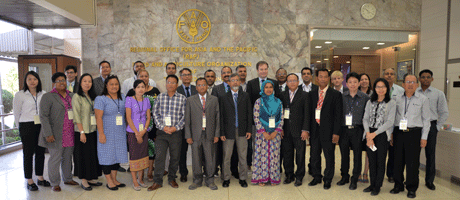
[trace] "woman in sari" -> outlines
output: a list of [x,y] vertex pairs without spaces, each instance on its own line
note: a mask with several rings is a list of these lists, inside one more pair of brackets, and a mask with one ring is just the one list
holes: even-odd
[[268,183],[272,185],[278,185],[280,182],[280,155],[281,135],[283,124],[282,101],[274,96],[274,85],[272,81],[268,80],[262,83],[261,97],[254,103],[254,121],[257,131],[255,138],[253,170],[251,183],[263,186]]

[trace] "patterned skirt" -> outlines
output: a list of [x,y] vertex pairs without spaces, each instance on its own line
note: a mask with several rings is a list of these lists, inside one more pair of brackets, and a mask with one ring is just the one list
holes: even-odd
[[140,144],[138,143],[134,133],[128,132],[128,137],[129,153],[130,157],[129,162],[131,172],[132,171],[139,171],[148,168],[149,162],[148,141],[148,134],[144,134],[142,143]]
[[254,153],[253,158],[254,156],[252,171],[253,171],[252,176],[251,182],[255,184],[260,183],[267,183],[280,184],[280,154],[281,136],[278,134],[274,139],[270,140],[266,140],[263,135],[257,133],[255,136],[255,140]]

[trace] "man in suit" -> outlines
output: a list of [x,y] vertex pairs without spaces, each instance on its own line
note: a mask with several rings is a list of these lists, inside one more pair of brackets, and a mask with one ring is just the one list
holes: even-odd
[[223,177],[223,187],[229,187],[231,174],[230,173],[230,163],[232,152],[233,154],[234,143],[236,143],[239,161],[239,183],[243,188],[248,186],[246,181],[248,168],[246,159],[247,155],[248,142],[247,140],[251,138],[252,122],[252,107],[251,107],[249,95],[240,89],[240,78],[237,73],[230,75],[230,81],[231,91],[225,94],[225,96],[219,100],[221,111],[220,125],[222,136],[221,134],[221,139],[223,142],[223,149],[224,159],[223,166],[224,170]]
[[208,86],[207,92],[211,95],[212,93],[212,91],[215,86],[216,74],[213,70],[210,69],[208,70],[204,73],[204,77]]
[[326,167],[324,173],[324,189],[329,189],[334,175],[335,165],[335,147],[338,142],[341,129],[343,108],[342,96],[340,92],[328,87],[330,79],[329,72],[327,69],[320,69],[316,71],[316,78],[319,88],[310,92],[310,116],[312,116],[310,121],[311,125],[311,137],[310,139],[311,149],[310,153],[311,157],[311,165],[314,179],[309,184],[309,186],[313,186],[322,182],[321,167],[321,151],[323,151],[326,162]]
[[100,76],[93,79],[93,83],[95,91],[98,96],[102,94],[104,87],[104,82],[105,80],[111,72],[111,66],[109,62],[107,61],[101,61],[99,64],[99,66]]
[[276,72],[276,76],[275,76],[278,82],[280,91],[283,92],[287,90],[288,89],[286,81],[287,81],[287,71],[283,68],[279,68]]
[[72,93],[78,92],[77,91],[78,86],[77,75],[78,77],[77,71],[77,67],[72,65],[67,65],[65,69],[65,74],[67,78],[67,90],[68,90]]
[[203,176],[203,172],[202,168],[205,167],[206,178],[205,185],[212,190],[217,190],[218,188],[215,184],[213,174],[214,176],[215,164],[214,160],[215,152],[215,145],[212,144],[219,142],[220,133],[219,108],[218,98],[207,93],[207,88],[208,86],[205,78],[198,78],[196,81],[196,86],[198,93],[197,95],[193,95],[187,99],[185,114],[185,136],[187,143],[191,145],[192,149],[192,158],[193,182],[189,187],[190,191],[202,186]]
[[[218,97],[219,103],[223,97],[224,97],[226,93],[230,91],[229,78],[232,73],[232,69],[228,66],[224,66],[221,70],[221,77],[223,82],[213,88],[212,95]],[[216,168],[214,176],[217,177],[218,173],[218,167],[220,166],[221,171],[221,175],[223,173],[223,169],[222,165],[223,161],[223,157],[222,140],[217,143],[216,162]],[[221,135],[223,134],[221,131]],[[219,109],[222,110],[222,108]]]
[[[187,98],[198,93],[196,89],[196,86],[192,85],[191,86],[192,75],[191,70],[188,68],[183,68],[180,72],[180,77],[182,81],[182,85],[180,85],[177,89],[178,93],[183,95]],[[188,144],[185,137],[185,133],[183,132],[182,131],[183,136],[179,166],[179,171],[181,175],[180,181],[183,182],[187,182],[188,169],[187,168],[187,158]]]
[[[309,111],[310,107],[308,106],[309,98],[308,93],[298,88],[299,83],[298,75],[292,73],[287,76],[287,81],[286,81],[288,89],[282,93],[282,97],[284,112],[284,126],[283,124],[284,135],[282,139],[282,145],[283,147],[282,152],[284,160],[283,161],[286,177],[284,184],[288,184],[295,180],[294,186],[302,186],[302,180],[305,175],[305,161],[306,141],[309,137],[310,123],[310,115]],[[297,167],[294,177],[294,154]]]
[[247,84],[246,80],[247,74],[247,70],[245,66],[244,65],[240,65],[236,67],[236,72],[240,77],[240,84],[244,92],[245,91],[246,93],[247,89]]
[[344,77],[343,79],[343,73],[337,70],[331,74],[331,78],[332,86],[335,90],[339,91],[343,94],[344,92],[348,91],[348,88],[344,87],[343,86]]
[[306,92],[309,92],[313,90],[318,88],[318,86],[312,83],[312,72],[311,68],[307,67],[304,67],[301,71],[302,81],[303,79],[302,84],[299,85],[299,88]]

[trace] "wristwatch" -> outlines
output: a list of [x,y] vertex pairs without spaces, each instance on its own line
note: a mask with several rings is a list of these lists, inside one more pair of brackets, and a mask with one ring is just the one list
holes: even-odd
[[85,134],[85,132],[84,131],[80,131],[80,134]]

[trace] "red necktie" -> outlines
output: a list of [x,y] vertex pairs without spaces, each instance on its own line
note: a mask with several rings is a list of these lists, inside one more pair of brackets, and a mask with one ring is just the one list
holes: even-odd
[[[205,103],[205,99],[202,95],[201,99],[202,99],[203,113],[203,118],[205,115],[205,107],[206,101]],[[202,128],[202,130],[205,130],[205,128]]]
[[[319,100],[317,104],[317,109],[321,110],[323,104],[324,98],[324,93],[322,90],[320,91]],[[316,119],[317,123],[320,124],[320,119]]]

